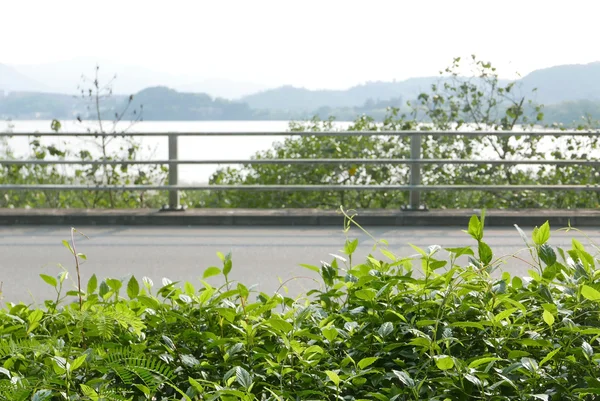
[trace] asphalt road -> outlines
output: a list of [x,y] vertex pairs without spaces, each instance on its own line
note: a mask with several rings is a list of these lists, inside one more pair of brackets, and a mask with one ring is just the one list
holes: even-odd
[[[94,273],[100,278],[126,278],[133,274],[139,279],[147,275],[159,286],[163,276],[175,281],[191,281],[198,289],[204,269],[210,266],[221,266],[216,252],[232,252],[233,260],[232,279],[241,281],[248,286],[256,284],[260,290],[271,293],[279,288],[280,282],[297,277],[286,284],[292,296],[317,286],[314,273],[300,266],[300,263],[320,265],[320,261],[332,261],[331,253],[340,254],[346,236],[340,229],[330,228],[299,227],[293,228],[188,227],[78,227],[89,239],[76,236],[77,251],[86,254],[87,260],[82,262],[83,283]],[[4,301],[42,302],[46,298],[55,296],[54,290],[40,279],[39,274],[57,275],[63,267],[70,272],[70,279],[75,280],[74,259],[61,241],[70,239],[70,227],[46,227],[19,226],[13,227],[0,227],[0,277]],[[407,227],[380,228],[368,230],[375,238],[388,240],[388,250],[402,257],[416,254],[408,242],[423,248],[433,244],[448,247],[473,245],[474,241],[458,227],[421,228]],[[484,237],[494,251],[495,256],[510,255],[520,251],[519,256],[527,261],[529,253],[523,252],[524,244],[514,228],[487,228]],[[373,239],[356,229],[352,229],[348,234],[349,238],[358,238],[360,243],[354,261],[359,261],[372,251]],[[567,233],[552,231],[551,245],[570,247],[570,238],[578,238],[585,244],[590,242],[581,233],[573,232]],[[524,261],[510,256],[501,268],[515,274],[526,275],[528,267]],[[584,232],[594,241],[600,245],[600,227],[588,227]],[[74,288],[74,280],[67,284],[68,289]],[[521,227],[530,235],[531,227]],[[374,251],[379,258],[384,258],[379,251]]]

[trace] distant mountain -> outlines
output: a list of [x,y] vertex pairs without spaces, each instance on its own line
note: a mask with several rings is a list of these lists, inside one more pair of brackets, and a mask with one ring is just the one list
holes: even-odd
[[566,101],[589,100],[600,100],[600,61],[587,64],[567,65],[563,65],[542,69],[536,70],[527,75],[520,80],[523,90],[530,90],[537,88],[536,100],[540,103],[547,104],[557,103]]
[[112,85],[114,93],[126,95],[136,93],[148,87],[165,86],[185,92],[192,92],[207,93],[214,97],[221,97],[230,99],[237,98],[265,89],[265,86],[252,83],[221,79],[207,79],[203,80],[196,76],[166,73],[139,66],[122,64],[106,60],[98,60],[90,58],[81,58],[77,59],[43,64],[13,66],[15,70],[40,82],[44,82],[49,90],[58,93],[75,94],[80,83],[82,74],[89,78],[94,78],[96,65],[100,67],[99,72],[100,82],[106,84],[116,76]]
[[[385,82],[368,82],[364,84],[352,87],[346,90],[311,90],[289,86],[284,86],[244,97],[240,100],[248,103],[253,108],[283,111],[306,112],[325,107],[330,108],[350,108],[362,107],[367,104],[399,99],[408,100],[414,99],[421,93],[430,91],[432,84],[441,83],[448,78],[432,77],[422,77],[420,78],[411,78],[403,81]],[[504,85],[509,82],[501,80]]]
[[40,92],[48,89],[46,86],[38,82],[19,72],[13,68],[4,64],[0,64],[0,89],[6,92],[13,91],[17,91]]
[[200,82],[189,84],[184,84],[173,86],[173,88],[181,92],[187,92],[206,93],[214,97],[230,99],[232,100],[239,99],[245,96],[268,89],[263,85],[249,82],[245,82],[222,79],[208,79]]

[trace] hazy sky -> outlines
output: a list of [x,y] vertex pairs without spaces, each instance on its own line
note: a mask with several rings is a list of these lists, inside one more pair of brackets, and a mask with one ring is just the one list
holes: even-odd
[[173,0],[169,1],[135,0],[0,0],[0,64],[36,64],[84,57],[146,67],[158,71],[193,75],[199,79],[220,78],[254,82],[271,86],[286,84],[316,88],[342,88],[370,80],[388,80],[435,74],[457,56],[475,53],[497,65],[502,76],[511,77],[518,71],[524,75],[532,70],[559,64],[584,63],[600,60],[597,20],[600,6],[597,0],[544,1],[532,0],[415,0],[411,1],[363,0]]

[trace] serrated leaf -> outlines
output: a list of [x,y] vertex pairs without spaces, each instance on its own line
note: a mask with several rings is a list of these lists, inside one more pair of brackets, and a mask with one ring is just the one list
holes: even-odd
[[45,274],[40,274],[39,276],[48,284],[53,287],[56,287],[58,284],[58,282],[55,277],[50,276]]
[[535,372],[538,370],[538,366],[537,362],[533,359],[531,358],[525,357],[521,359],[521,365],[531,372]]
[[470,219],[467,232],[477,241],[481,241],[483,237],[483,228],[481,223],[479,219],[476,215],[473,215]]
[[137,280],[133,275],[128,282],[127,287],[127,294],[130,299],[132,299],[136,298],[139,294],[140,288],[139,284]]
[[555,253],[552,247],[548,244],[544,243],[539,247],[538,254],[541,260],[548,266],[550,266],[556,263],[557,258]]
[[368,367],[378,360],[380,358],[376,357],[368,357],[362,359],[358,362],[358,366],[360,369],[364,369]]
[[209,267],[204,271],[203,275],[203,279],[204,279],[215,276],[221,274],[221,269],[220,269],[217,267],[211,266],[213,267]]
[[92,294],[96,291],[97,287],[97,278],[95,274],[93,274],[88,281],[87,286],[87,295]]
[[492,250],[489,245],[484,242],[480,241],[478,244],[478,249],[479,257],[481,261],[484,265],[488,265],[492,260],[493,256],[493,254]]
[[247,390],[249,390],[253,383],[252,377],[251,376],[248,371],[247,371],[243,368],[238,366],[235,371],[236,377],[236,381],[243,387]]
[[392,370],[394,374],[403,384],[410,388],[414,388],[415,386],[414,380],[409,376],[409,374],[403,371]]
[[550,327],[554,324],[555,320],[553,314],[546,310],[544,310],[543,315],[543,319]]

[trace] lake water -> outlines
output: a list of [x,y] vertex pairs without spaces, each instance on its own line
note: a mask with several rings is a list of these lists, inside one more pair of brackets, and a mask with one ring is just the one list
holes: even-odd
[[[286,137],[274,136],[258,136],[228,137],[180,137],[178,147],[179,159],[191,160],[234,159],[248,159],[258,151],[270,149],[274,142],[283,141]],[[283,121],[154,121],[150,122],[139,122],[132,126],[129,132],[283,132],[289,130],[289,122]],[[215,165],[180,165],[179,170],[179,177],[182,184],[201,183],[207,183],[211,174],[221,166]],[[168,160],[168,152],[167,137],[140,137],[143,148],[153,149],[143,154],[143,158]],[[50,132],[51,121],[43,121],[0,121],[0,132],[6,132],[11,124],[13,132]],[[61,121],[62,127],[61,132],[85,132],[88,127],[94,129],[94,123],[85,121],[83,125],[74,121]],[[10,139],[10,145],[19,157],[25,155],[29,147],[27,137],[16,137]],[[67,146],[72,150],[78,150],[85,147],[85,138],[74,138],[70,137]],[[63,138],[44,138],[43,144],[52,144],[62,147]],[[338,122],[337,127],[346,128],[352,123],[348,122]],[[125,122],[118,127],[123,129],[131,123]]]
[[[258,136],[224,137],[179,137],[179,159],[191,160],[238,159],[250,159],[256,152],[270,149],[274,142],[281,142],[286,138],[282,136]],[[289,121],[153,121],[137,123],[130,128],[129,132],[283,132],[289,130]],[[179,170],[180,184],[206,184],[210,176],[222,165],[180,165]],[[168,160],[168,138],[164,137],[139,137],[144,150],[141,159]],[[10,128],[15,132],[49,132],[51,121],[0,121],[0,132],[5,132]],[[91,147],[84,142],[91,138],[52,138],[43,138],[42,143],[56,145],[60,148],[67,147],[73,151]],[[61,121],[62,127],[61,132],[86,132],[86,128],[95,128],[93,122]],[[547,153],[546,158],[551,158],[550,151],[558,147],[566,149],[567,145],[565,141],[547,137],[539,143],[539,148]],[[26,156],[29,146],[27,137],[10,138],[10,145],[18,157]],[[491,148],[483,148],[479,156],[483,159],[498,159]],[[600,151],[596,149],[585,149],[588,158],[592,157],[596,158],[600,157]],[[352,122],[336,122],[335,127],[345,130]],[[124,121],[118,128],[123,129],[131,124]],[[522,167],[524,169],[536,169],[536,167]],[[120,145],[115,142],[113,149]],[[65,171],[71,171],[65,167]]]

